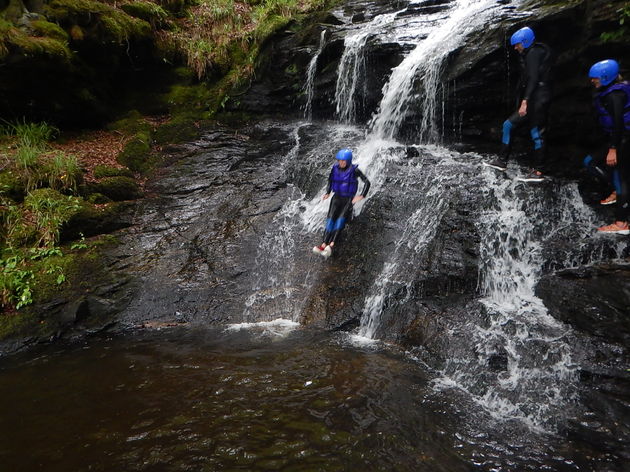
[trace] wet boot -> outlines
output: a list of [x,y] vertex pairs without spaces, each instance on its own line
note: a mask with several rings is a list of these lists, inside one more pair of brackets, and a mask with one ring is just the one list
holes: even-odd
[[507,171],[507,164],[510,153],[510,146],[503,144],[500,152],[498,158],[483,164],[485,165],[501,171]]

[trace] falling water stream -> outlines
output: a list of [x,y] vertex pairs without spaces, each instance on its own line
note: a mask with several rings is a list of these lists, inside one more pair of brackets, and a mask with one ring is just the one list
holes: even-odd
[[[306,71],[304,121],[281,123],[291,146],[272,166],[280,186],[280,203],[267,224],[259,229],[240,320],[224,329],[182,328],[110,339],[106,337],[61,348],[45,348],[0,363],[0,396],[10,408],[0,418],[0,429],[13,432],[0,438],[0,463],[12,471],[57,470],[251,470],[324,471],[367,470],[433,471],[506,470],[588,470],[594,462],[608,460],[592,445],[580,443],[580,452],[558,434],[566,418],[580,410],[577,363],[574,354],[575,332],[551,316],[535,289],[544,271],[594,263],[603,258],[626,253],[626,243],[593,238],[590,231],[599,218],[582,203],[575,184],[549,182],[532,187],[512,179],[522,170],[513,165],[506,177],[481,166],[482,155],[459,153],[440,145],[441,78],[446,57],[476,31],[502,13],[503,3],[492,0],[457,0],[438,10],[410,16],[404,10],[376,15],[356,25],[338,11],[347,29],[337,76],[334,102],[336,122],[312,122],[312,110],[318,61],[332,31],[322,30]],[[393,317],[420,296],[416,275],[452,206],[456,204],[465,179],[472,179],[484,205],[471,211],[479,236],[478,297],[465,309],[470,311],[441,332],[440,352],[431,357],[399,348],[388,330]],[[309,251],[319,240],[329,202],[321,199],[335,150],[347,147],[355,151],[354,161],[373,183],[368,198],[356,205],[344,245],[351,248],[361,238],[366,258],[374,259],[369,271],[343,271],[352,263],[342,251],[327,261]],[[323,286],[342,290],[353,281],[334,281],[341,273],[360,274],[363,282],[354,307],[361,320],[346,332],[331,332],[300,325]],[[381,39],[407,45],[405,56],[387,79],[378,108],[367,124],[358,123],[358,110],[364,107],[366,63],[370,43]],[[555,237],[569,232],[579,243],[550,261],[544,249]],[[414,144],[400,142],[400,130],[412,109],[421,111]],[[367,218],[388,211],[387,227],[365,224]],[[361,222],[376,234],[357,234]],[[380,253],[370,252],[373,240]],[[56,421],[61,410],[65,422]],[[544,205],[553,197],[552,209]]]

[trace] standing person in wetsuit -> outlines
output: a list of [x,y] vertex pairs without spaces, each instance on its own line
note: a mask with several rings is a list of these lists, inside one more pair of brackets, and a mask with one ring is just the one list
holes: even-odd
[[[331,190],[334,194],[329,207],[324,234],[324,241],[321,245],[313,247],[312,251],[325,257],[330,256],[338,236],[344,227],[346,222],[351,218],[354,204],[365,198],[370,188],[370,183],[366,176],[359,170],[357,165],[352,165],[352,151],[348,149],[341,149],[336,155],[337,162],[333,166],[330,173],[326,192],[321,200],[329,199]],[[356,195],[358,188],[358,178],[363,181],[363,189],[361,195]]]
[[591,67],[589,75],[591,82],[595,89],[594,100],[594,105],[600,125],[608,137],[605,150],[594,160],[590,155],[585,158],[584,163],[591,172],[610,179],[615,190],[608,198],[601,201],[602,205],[616,203],[615,210],[615,222],[598,228],[598,232],[607,233],[630,234],[629,224],[630,210],[630,83],[623,81],[619,73],[619,64],[614,60],[609,59],[598,62]]
[[523,27],[514,33],[511,38],[511,44],[518,53],[521,69],[518,88],[519,93],[517,103],[518,109],[503,123],[502,146],[499,158],[485,164],[504,172],[507,168],[507,164],[511,151],[513,129],[525,124],[529,125],[529,132],[534,144],[534,153],[533,165],[529,175],[518,180],[530,182],[535,182],[544,180],[541,169],[544,163],[545,143],[543,135],[552,94],[551,89],[551,72],[553,60],[551,49],[547,45],[535,41],[534,31],[528,27]]

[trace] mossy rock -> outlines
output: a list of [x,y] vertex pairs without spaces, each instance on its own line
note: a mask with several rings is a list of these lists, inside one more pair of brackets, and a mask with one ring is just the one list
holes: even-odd
[[[83,25],[84,40],[90,34],[91,39],[101,42],[111,42],[122,44],[133,38],[151,38],[152,29],[148,22],[131,16],[119,9],[106,3],[92,0],[52,0],[47,6],[45,12],[49,19],[53,19],[62,23]],[[88,22],[96,27],[86,28]]]
[[133,200],[141,197],[142,193],[136,181],[131,178],[122,176],[104,178],[94,186],[97,192],[102,194],[115,201]]
[[153,28],[162,28],[168,24],[168,18],[169,14],[160,6],[154,3],[147,1],[134,1],[134,2],[123,4],[120,7],[123,11],[131,16],[144,20],[150,23]]
[[94,177],[98,179],[109,177],[114,177],[123,176],[133,178],[134,176],[133,172],[127,168],[118,168],[110,166],[104,165],[97,165],[94,170]]
[[94,192],[96,193],[91,193],[87,198],[87,202],[94,204],[104,204],[112,202],[112,200],[104,195],[98,192]]
[[84,202],[79,211],[63,226],[61,236],[61,241],[72,241],[81,238],[82,236],[89,237],[112,232],[127,227],[131,225],[131,213],[130,209],[134,204],[131,202],[119,202],[100,207],[88,202]]
[[22,175],[13,170],[6,170],[1,172],[0,173],[0,194],[8,197],[16,201],[21,202],[23,199],[26,192],[26,183]]
[[132,110],[119,119],[107,125],[107,129],[111,131],[119,131],[128,136],[136,134],[140,132],[150,133],[152,128],[150,124],[145,121],[144,118],[140,112],[136,110]]
[[70,38],[68,33],[62,28],[58,25],[41,19],[34,21],[29,24],[36,34],[58,40],[58,41],[67,42]]
[[185,116],[180,116],[174,118],[169,122],[159,127],[154,134],[155,141],[159,144],[173,144],[191,141],[198,139],[201,133],[199,126],[198,118],[194,118]]
[[124,148],[117,157],[117,162],[128,167],[131,170],[135,172],[146,172],[152,167],[152,163],[150,159],[151,150],[150,143],[150,135],[144,132],[140,132],[126,144]]

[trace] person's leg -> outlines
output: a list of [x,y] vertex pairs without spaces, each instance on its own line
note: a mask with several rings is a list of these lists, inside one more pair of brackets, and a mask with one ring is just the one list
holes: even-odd
[[342,215],[344,202],[342,198],[335,194],[332,198],[329,209],[326,221],[326,224],[324,232],[324,244],[327,245],[334,239],[336,232],[337,219]]
[[608,205],[616,202],[616,195],[620,192],[621,182],[618,169],[614,167],[610,167],[606,165],[607,145],[594,153],[586,156],[583,162],[584,166],[588,173],[597,179],[601,184],[606,186],[607,197],[599,202],[603,205]]
[[534,94],[528,107],[528,116],[530,128],[530,135],[534,145],[532,167],[538,171],[544,170],[546,149],[545,132],[547,121],[549,107],[551,100],[551,91],[546,87],[540,87]]
[[499,157],[486,165],[501,170],[505,170],[511,153],[513,132],[526,121],[526,117],[521,117],[517,110],[503,122],[502,129],[501,148],[499,152]]
[[624,138],[620,147],[617,151],[617,164],[616,168],[617,174],[616,178],[618,182],[619,190],[617,194],[617,202],[615,208],[615,215],[617,222],[628,222],[628,218],[630,214],[630,183],[629,176],[630,166],[628,160],[630,157],[630,139]]
[[339,235],[344,228],[346,223],[349,222],[352,216],[353,207],[352,202],[352,197],[348,197],[346,201],[341,210],[339,217],[335,220],[334,231],[330,245],[332,247],[334,246]]
[[598,231],[605,232],[623,234],[630,234],[630,229],[628,223],[630,216],[630,137],[626,136],[623,140],[621,145],[617,150],[617,164],[616,168],[618,177],[618,189],[615,210],[615,221],[613,224],[600,227]]

